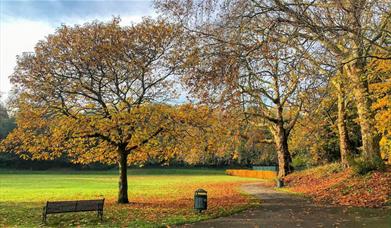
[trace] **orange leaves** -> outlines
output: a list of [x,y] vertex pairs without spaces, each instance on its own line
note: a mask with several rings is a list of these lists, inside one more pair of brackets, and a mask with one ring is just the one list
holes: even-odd
[[285,179],[290,189],[296,192],[304,193],[310,195],[316,202],[324,202],[334,204],[353,206],[372,207],[379,207],[387,203],[391,192],[391,173],[389,169],[388,172],[373,172],[363,176],[353,176],[350,170],[346,170],[341,172],[324,175],[318,175],[312,171],[301,172],[287,176]]
[[372,105],[372,109],[376,112],[375,118],[376,122],[376,127],[379,133],[382,137],[380,141],[381,155],[386,160],[391,164],[391,82],[390,78],[391,72],[391,60],[377,60],[373,62],[374,68],[373,73],[376,77],[382,79],[375,83],[370,84],[370,89],[375,97],[374,101]]
[[225,158],[230,156],[235,147],[236,140],[232,139],[232,135],[238,130],[238,125],[235,119],[218,110],[214,110],[204,105],[194,105],[186,104],[184,105],[165,107],[166,111],[160,112],[160,115],[166,114],[166,118],[170,120],[165,126],[164,132],[154,139],[147,145],[135,154],[130,154],[130,161],[137,163],[142,163],[148,160],[150,162],[160,162],[167,165],[173,160],[193,164],[203,164]]
[[[193,210],[194,200],[193,202],[194,191],[201,186],[198,184],[184,184],[176,186],[175,192],[171,190],[169,195],[162,195],[139,197],[130,197],[131,203],[127,205],[118,205],[115,201],[115,199],[109,199],[106,205],[106,215],[110,217],[110,219],[116,220],[121,217],[122,221],[117,221],[123,224],[126,224],[135,220],[143,220],[151,223],[164,224],[166,218],[179,216],[186,219],[183,220],[189,220],[198,214]],[[239,187],[241,183],[204,183],[201,187],[208,191],[208,210],[204,211],[202,216],[213,217],[221,215],[226,211],[230,211],[249,206],[251,199],[249,196],[244,195],[239,192]],[[118,216],[118,214],[122,214],[126,214],[126,216]]]
[[19,90],[18,117],[17,115],[18,127],[10,136],[8,141],[21,152],[30,153],[33,158],[50,159],[66,154],[75,162],[87,163],[96,161],[114,163],[119,149],[123,153],[133,153],[150,142],[160,134],[159,129],[167,129],[174,109],[161,103],[173,97],[174,74],[179,63],[180,32],[177,27],[162,20],[145,19],[137,25],[125,27],[119,26],[120,18],[114,18],[111,22],[105,23],[96,21],[79,26],[61,26],[56,32],[37,44],[33,54],[21,56],[11,80]]

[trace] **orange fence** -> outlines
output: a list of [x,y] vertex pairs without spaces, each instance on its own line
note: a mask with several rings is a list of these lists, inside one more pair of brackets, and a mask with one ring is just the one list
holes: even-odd
[[230,169],[226,170],[226,172],[227,176],[228,175],[244,177],[258,178],[261,179],[273,179],[277,178],[277,173],[273,171],[269,171],[261,170],[263,171],[253,170],[243,170]]

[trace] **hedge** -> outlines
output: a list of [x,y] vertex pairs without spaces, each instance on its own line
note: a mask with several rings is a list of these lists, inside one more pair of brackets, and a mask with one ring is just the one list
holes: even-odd
[[226,172],[227,176],[228,175],[244,177],[258,178],[261,179],[273,179],[277,178],[277,172],[273,171],[259,170],[245,170],[233,169],[230,169],[226,170]]

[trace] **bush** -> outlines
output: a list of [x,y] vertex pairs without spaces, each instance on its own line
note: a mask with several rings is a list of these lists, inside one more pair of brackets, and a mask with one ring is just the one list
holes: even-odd
[[301,170],[306,169],[310,167],[311,159],[307,154],[301,153],[299,154],[298,154],[292,158],[292,165],[295,171],[296,170]]
[[229,169],[225,171],[227,175],[245,177],[255,178],[264,179],[273,179],[277,178],[277,172],[273,171],[261,170],[263,171],[257,170],[239,170]]
[[379,170],[381,171],[385,170],[385,166],[382,160],[381,159],[377,159],[371,162],[366,160],[363,158],[359,158],[352,161],[352,168],[353,172],[360,175],[364,175],[370,172],[375,170]]
[[332,162],[334,163],[330,163],[327,167],[327,170],[323,171],[326,173],[330,175],[331,174],[342,172],[344,170],[343,165],[339,162]]

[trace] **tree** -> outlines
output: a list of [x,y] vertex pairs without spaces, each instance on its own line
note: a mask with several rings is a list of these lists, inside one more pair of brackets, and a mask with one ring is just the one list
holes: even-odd
[[[376,132],[375,125],[375,112],[371,109],[372,101],[368,85],[370,80],[368,72],[370,59],[389,59],[389,50],[386,43],[386,38],[389,33],[386,28],[390,23],[390,7],[387,1],[378,0],[366,1],[316,1],[284,1],[280,0],[264,1],[253,0],[254,7],[258,13],[273,18],[277,22],[291,26],[297,29],[297,35],[315,41],[333,55],[338,68],[343,68],[343,72],[351,82],[356,105],[357,107],[363,145],[362,150],[364,160],[369,164],[375,168],[381,165],[379,149],[379,136]],[[387,52],[382,55],[377,55],[374,51],[379,48]]]
[[346,79],[342,68],[337,74],[333,82],[334,82],[335,90],[337,94],[337,100],[338,114],[337,123],[339,139],[339,147],[342,165],[346,168],[350,166],[350,162],[352,158],[352,149],[349,142],[349,138],[347,126],[346,121],[347,123],[347,115],[346,111],[347,103],[346,89],[345,87],[346,83]]
[[333,162],[340,159],[343,164],[343,153],[341,150],[340,123],[341,125],[341,111],[339,101],[343,101],[342,105],[345,110],[344,115],[344,128],[346,131],[346,142],[350,150],[349,159],[353,159],[357,152],[355,147],[360,145],[360,136],[359,127],[356,122],[357,112],[353,104],[351,96],[347,93],[345,97],[340,96],[335,85],[329,84],[324,87],[320,87],[315,91],[309,102],[304,103],[303,114],[292,133],[289,146],[292,148],[293,160],[296,162],[301,159],[307,159],[309,165],[313,165],[322,164],[326,162]]
[[119,163],[119,188],[118,203],[128,203],[127,163],[129,154],[134,154],[154,138],[166,131],[169,125],[169,110],[162,103],[174,97],[174,74],[178,64],[180,49],[180,29],[161,21],[147,19],[136,25],[128,27],[120,27],[118,18],[109,23],[94,22],[72,27],[62,26],[56,32],[37,44],[34,53],[19,57],[16,69],[10,79],[20,92],[19,96],[17,120],[18,128],[8,138],[8,143],[16,148],[16,152],[23,156],[35,159],[51,159],[65,154],[72,158],[74,162],[87,163],[98,161]]
[[[169,151],[175,151],[173,158],[184,163],[194,165],[220,165],[229,164],[233,162],[239,141],[238,136],[242,122],[236,113],[230,112],[226,110],[222,110],[217,108],[213,109],[203,104],[185,104],[175,107],[176,114],[175,121],[181,123],[175,126],[175,131],[171,133],[163,135],[163,139],[160,143],[162,150]],[[162,151],[158,154],[168,154]]]
[[274,22],[263,16],[251,16],[255,13],[252,3],[243,1],[235,1],[220,5],[218,1],[201,1],[197,3],[177,0],[179,1],[165,1],[158,3],[158,7],[172,20],[180,22],[187,30],[194,41],[189,49],[187,70],[184,77],[185,82],[194,94],[210,103],[221,103],[225,105],[241,106],[244,112],[260,125],[268,126],[273,135],[273,140],[277,148],[279,164],[279,176],[282,177],[292,172],[291,157],[288,147],[288,141],[289,135],[299,117],[305,91],[317,85],[319,74],[311,69],[311,63],[307,61],[303,53],[312,48],[312,44],[304,39],[298,39],[294,29]]
[[2,120],[8,118],[9,118],[8,115],[6,108],[1,102],[0,104],[0,120]]
[[[15,121],[13,117],[8,114],[8,111],[6,105],[4,105],[0,100],[0,143],[15,127]],[[0,97],[1,99],[1,95],[0,93]],[[0,150],[1,152],[1,148]]]

